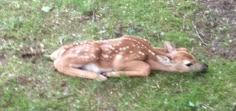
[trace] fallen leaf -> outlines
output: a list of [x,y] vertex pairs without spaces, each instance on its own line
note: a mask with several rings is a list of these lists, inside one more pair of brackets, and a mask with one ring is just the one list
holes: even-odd
[[194,103],[190,101],[189,100],[188,105],[191,107],[195,107]]
[[46,13],[50,12],[52,8],[52,7],[47,6],[43,6],[41,10]]

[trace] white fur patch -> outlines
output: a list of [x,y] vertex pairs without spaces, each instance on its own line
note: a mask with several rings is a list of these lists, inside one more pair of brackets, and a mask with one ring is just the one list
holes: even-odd
[[184,60],[183,63],[185,64],[187,64],[192,63],[188,60]]
[[121,55],[116,55],[117,60],[118,59],[122,59],[124,57]]
[[97,64],[90,63],[85,65],[84,64],[83,68],[88,71],[92,71],[97,73],[104,72],[108,72],[113,70],[109,68],[107,69],[101,68],[96,65]]

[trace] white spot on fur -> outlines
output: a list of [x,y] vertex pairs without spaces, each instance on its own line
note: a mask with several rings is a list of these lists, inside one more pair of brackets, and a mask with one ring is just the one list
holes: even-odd
[[119,46],[119,44],[114,44],[114,46]]
[[84,56],[84,58],[89,59],[91,57],[87,56]]
[[84,51],[88,52],[90,50],[87,48],[85,48]]
[[79,54],[81,51],[82,50],[76,50],[76,54]]
[[111,49],[114,50],[115,50],[115,47],[112,46]]
[[118,59],[122,59],[124,57],[121,55],[117,55],[116,58]]
[[150,50],[147,51],[153,55],[155,55],[155,53]]
[[108,55],[104,54],[106,55],[101,55],[105,58],[108,58],[110,56]]
[[141,51],[137,52],[142,55],[146,55],[142,52]]
[[123,47],[119,48],[120,51],[124,51],[128,49],[127,47]]
[[93,58],[95,58],[97,57],[93,54],[91,54],[92,59]]

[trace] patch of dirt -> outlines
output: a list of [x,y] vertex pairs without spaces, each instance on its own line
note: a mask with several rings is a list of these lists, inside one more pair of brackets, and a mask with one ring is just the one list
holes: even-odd
[[2,34],[4,35],[0,35],[1,36],[3,40],[7,41],[10,40],[14,40],[15,38],[15,36],[8,34]]
[[199,38],[202,38],[202,41],[206,43],[209,50],[212,54],[221,56],[227,58],[235,59],[236,57],[236,1],[234,0],[200,0],[200,5],[202,6],[198,12],[196,14],[194,20],[194,24],[196,24],[196,30],[200,33],[198,34]]
[[39,45],[24,47],[23,47],[19,50],[18,55],[20,55],[21,58],[26,59],[32,59],[32,63],[35,63],[37,58],[38,58],[42,55],[43,55],[45,51],[44,46],[43,44],[39,44]]
[[16,82],[21,85],[25,85],[30,84],[33,82],[37,84],[39,84],[41,81],[38,80],[30,77],[25,76],[21,75],[23,76],[17,76],[16,78]]
[[113,35],[115,38],[120,37],[125,34],[128,33],[130,34],[140,32],[144,30],[144,28],[143,27],[139,25],[131,24],[132,23],[124,25],[123,23],[119,23],[119,21],[117,25],[115,25],[114,30],[114,35]]
[[0,54],[0,63],[1,63],[6,59],[5,54],[1,53]]
[[5,54],[4,53],[0,53],[0,65],[4,66],[3,67],[4,69],[7,65],[7,59]]
[[21,75],[17,76],[18,77],[8,79],[5,85],[7,86],[13,84],[11,83],[15,82],[20,85],[24,86],[29,84],[34,85],[38,84],[42,84],[42,82],[38,79],[31,77],[23,75]]

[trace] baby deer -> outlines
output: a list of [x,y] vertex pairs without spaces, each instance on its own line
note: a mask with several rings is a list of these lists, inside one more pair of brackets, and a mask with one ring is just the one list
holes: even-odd
[[102,81],[106,80],[108,76],[109,77],[119,77],[120,75],[133,76],[148,76],[152,70],[156,70],[176,72],[187,72],[194,71],[205,72],[208,66],[196,60],[195,57],[188,53],[186,48],[176,48],[172,46],[169,42],[165,42],[163,48],[152,47],[149,42],[144,39],[134,36],[129,35],[125,35],[119,38],[107,40],[97,41],[89,40],[81,43],[77,43],[69,45],[65,45],[61,47],[51,54],[50,58],[54,61],[54,65],[57,70],[58,71],[67,75],[91,79],[96,79]]

